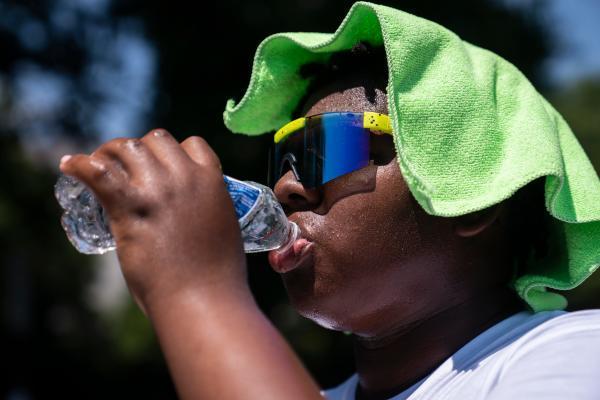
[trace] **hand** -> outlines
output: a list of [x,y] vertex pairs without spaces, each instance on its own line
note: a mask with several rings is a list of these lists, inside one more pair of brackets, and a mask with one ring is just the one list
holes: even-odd
[[150,132],[141,139],[114,139],[102,145],[90,155],[81,154],[63,158],[60,168],[63,173],[73,176],[85,183],[95,194],[107,212],[110,220],[110,227],[117,244],[117,253],[125,279],[133,296],[145,312],[156,302],[165,301],[173,296],[214,294],[223,295],[246,285],[246,267],[239,227],[231,199],[226,189],[218,157],[201,137],[191,137],[179,144],[167,131],[158,129]]
[[180,144],[165,130],[154,130],[141,139],[116,139],[108,142],[90,155],[78,155],[62,158],[61,171],[84,182],[96,195],[108,214],[122,270],[133,296],[151,320],[181,399],[211,398],[320,399],[319,389],[287,344],[256,305],[246,282],[245,258],[239,227],[231,199],[226,189],[218,158],[203,139],[192,136]]

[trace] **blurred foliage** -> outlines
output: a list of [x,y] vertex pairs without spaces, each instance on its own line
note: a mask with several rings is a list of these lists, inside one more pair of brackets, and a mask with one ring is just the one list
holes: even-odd
[[600,171],[600,76],[580,80],[569,87],[564,88],[555,93],[550,93],[548,97],[550,101],[565,119],[575,134],[588,155],[597,172]]
[[[51,193],[56,171],[43,166],[56,165],[66,146],[88,152],[108,136],[139,136],[153,127],[164,126],[180,139],[196,133],[205,137],[221,158],[225,173],[243,179],[265,182],[268,135],[254,138],[229,134],[223,126],[221,114],[228,98],[240,99],[248,83],[251,64],[257,45],[269,34],[286,31],[334,32],[350,7],[351,1],[299,0],[284,2],[272,0],[226,0],[209,3],[148,0],[32,1],[0,0],[0,207],[2,308],[1,312],[3,369],[0,380],[0,396],[20,394],[26,398],[123,398],[128,397],[173,398],[175,394],[155,338],[146,319],[130,300],[114,311],[101,313],[89,305],[87,289],[96,276],[95,258],[78,255],[67,242],[58,221],[60,211]],[[449,2],[406,0],[380,2],[438,22],[471,42],[494,51],[515,64],[539,88],[549,88],[539,68],[552,51],[552,37],[542,23],[544,15],[538,0],[522,8],[507,8],[497,1],[468,0]],[[350,336],[325,330],[298,316],[288,303],[278,275],[269,269],[265,254],[248,255],[249,281],[260,307],[286,337],[322,386],[327,387],[342,382],[353,370]],[[577,133],[598,167],[598,90],[598,83],[589,83],[566,94],[557,93],[553,101]],[[28,99],[32,96],[46,96],[37,109]],[[125,124],[115,124],[125,115]]]
[[[597,173],[600,171],[600,76],[583,79],[574,83],[570,86],[549,94],[549,100],[566,120],[586,152]],[[570,309],[577,309],[593,307],[600,308],[600,274],[595,273],[579,287],[571,291],[564,292],[568,299]]]

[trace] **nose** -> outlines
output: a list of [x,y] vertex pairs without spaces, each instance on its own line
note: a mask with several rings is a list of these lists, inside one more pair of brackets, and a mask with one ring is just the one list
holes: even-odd
[[288,170],[277,182],[274,187],[274,193],[279,202],[282,204],[286,214],[296,211],[304,211],[314,209],[319,206],[322,200],[322,191],[319,187],[313,188],[305,188],[295,177],[292,170]]

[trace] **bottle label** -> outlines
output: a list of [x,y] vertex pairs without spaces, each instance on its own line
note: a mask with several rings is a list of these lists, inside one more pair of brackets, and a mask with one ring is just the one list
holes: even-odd
[[248,214],[256,203],[260,195],[261,191],[257,188],[242,181],[226,176],[224,176],[224,180],[227,186],[227,189],[233,201],[234,207],[238,221]]

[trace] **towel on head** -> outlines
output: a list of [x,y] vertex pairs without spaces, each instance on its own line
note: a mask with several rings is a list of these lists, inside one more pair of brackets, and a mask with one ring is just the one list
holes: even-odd
[[249,87],[239,103],[228,100],[224,114],[224,123],[232,132],[256,135],[274,131],[289,121],[310,82],[299,75],[300,65],[312,62],[326,62],[333,53],[347,50],[360,41],[385,48],[389,72],[387,92],[398,163],[403,176],[416,200],[430,214],[440,216],[458,216],[486,208],[509,198],[520,188],[537,178],[545,177],[545,206],[552,218],[549,254],[544,259],[531,262],[513,284],[519,295],[536,311],[565,308],[565,297],[546,288],[568,290],[578,285],[600,266],[600,181],[589,160],[568,125],[558,113],[536,90],[517,68],[496,54],[463,41],[454,33],[435,23],[392,8],[365,2],[356,2],[335,33],[281,33],[269,36],[259,46],[255,55]]

